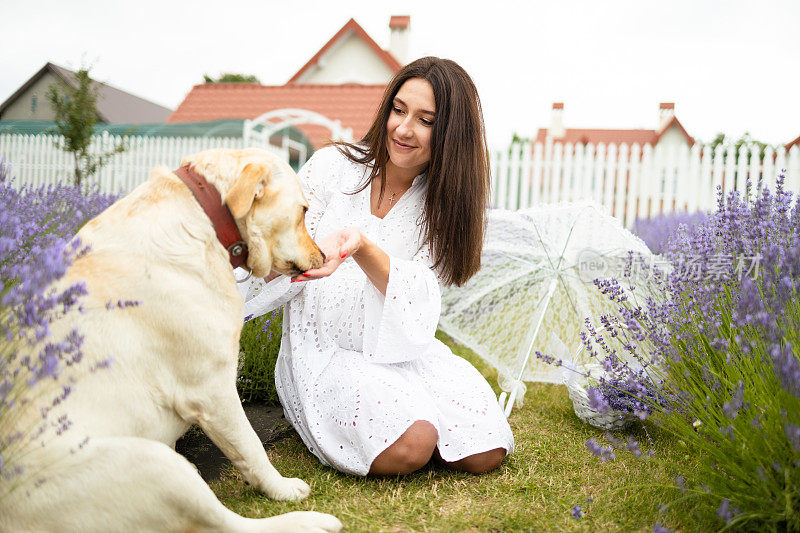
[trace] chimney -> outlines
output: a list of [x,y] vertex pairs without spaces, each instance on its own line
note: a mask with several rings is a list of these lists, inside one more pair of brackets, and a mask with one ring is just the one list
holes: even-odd
[[660,131],[665,127],[674,116],[674,111],[675,103],[660,103],[659,108],[659,113],[658,126],[657,130]]
[[401,65],[405,65],[407,61],[408,47],[408,37],[410,22],[410,16],[391,16],[389,24],[390,30],[390,44],[389,51]]
[[561,102],[557,102],[552,105],[551,123],[548,132],[548,138],[555,139],[563,138],[565,134],[565,129],[563,125],[563,114],[564,104]]

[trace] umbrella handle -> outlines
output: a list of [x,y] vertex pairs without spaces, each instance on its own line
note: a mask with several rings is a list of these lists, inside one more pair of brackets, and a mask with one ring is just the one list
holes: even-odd
[[498,401],[500,406],[503,411],[506,418],[509,417],[515,403],[516,397],[519,391],[519,383],[516,381],[510,393],[506,393],[505,391],[501,392],[500,396]]
[[507,391],[502,391],[499,396],[498,401],[500,407],[505,413],[505,408],[506,404],[505,400],[507,399],[508,395]]

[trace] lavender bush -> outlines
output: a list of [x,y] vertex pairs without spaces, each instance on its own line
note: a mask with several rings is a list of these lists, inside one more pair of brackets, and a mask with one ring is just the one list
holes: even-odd
[[692,214],[684,213],[677,213],[663,214],[650,218],[637,218],[634,222],[632,231],[644,241],[652,252],[656,254],[663,254],[666,250],[671,237],[676,233],[681,226],[685,226],[686,230],[690,230],[703,223],[708,219],[708,214],[704,212],[697,212]]
[[[641,265],[637,289],[626,283],[633,279],[595,281],[599,288],[618,305],[618,313],[602,318],[602,328],[589,325],[582,340],[592,356],[602,361],[608,377],[600,379],[601,404],[611,404],[624,395],[642,418],[649,417],[702,457],[700,469],[676,480],[675,499],[700,498],[712,501],[723,527],[800,531],[800,351],[800,219],[800,206],[784,188],[782,176],[774,195],[765,189],[754,199],[740,197],[735,191],[726,198],[718,194],[718,210],[693,229],[683,226],[669,241],[665,251],[674,268],[667,273]],[[601,446],[592,439],[586,447],[606,459],[625,444],[612,438],[611,446]],[[650,290],[641,295],[641,272],[650,276]]]
[[[43,442],[68,430],[70,423],[64,416],[52,421],[48,415],[51,408],[63,401],[71,392],[71,385],[57,385],[56,378],[63,378],[82,361],[82,335],[74,330],[62,338],[52,338],[50,326],[54,319],[78,307],[86,289],[82,283],[56,288],[53,284],[62,278],[72,261],[86,251],[73,236],[78,228],[113,202],[115,197],[63,186],[31,187],[14,188],[9,165],[3,158],[0,162],[0,293],[0,334],[3,340],[0,350],[0,500],[29,478],[39,483],[39,472],[25,472],[19,460],[23,447],[31,442]],[[21,427],[20,418],[27,402],[34,396],[45,394],[49,399],[49,405],[41,410],[40,420],[32,427]],[[62,379],[57,383],[69,382]]]
[[272,312],[245,322],[240,337],[240,352],[237,382],[237,389],[243,403],[264,403],[272,405],[278,405],[279,401],[275,387],[274,372],[281,342],[282,320],[281,308]]

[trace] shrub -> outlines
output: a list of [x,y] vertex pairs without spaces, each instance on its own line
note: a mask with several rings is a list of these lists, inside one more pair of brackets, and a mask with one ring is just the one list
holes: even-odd
[[[71,428],[71,423],[65,415],[52,420],[50,411],[68,397],[75,385],[71,375],[82,360],[81,345],[84,337],[74,329],[62,338],[52,338],[50,324],[65,313],[79,309],[81,297],[86,294],[85,284],[76,284],[56,289],[53,284],[62,277],[73,260],[85,251],[77,239],[72,238],[79,227],[113,202],[115,197],[93,193],[83,193],[79,188],[58,186],[14,188],[9,166],[4,159],[0,163],[0,293],[0,335],[4,339],[0,349],[0,500],[27,481],[41,482],[41,471],[25,471],[21,459],[26,447],[33,442],[44,444]],[[33,427],[22,427],[22,414],[29,400],[43,395],[49,399]]]
[[[595,282],[618,306],[618,313],[602,318],[603,329],[589,325],[583,339],[591,355],[601,360],[608,374],[603,392],[624,390],[644,418],[651,413],[653,421],[702,455],[700,468],[677,479],[673,502],[693,497],[713,501],[719,518],[728,526],[800,531],[800,316],[800,205],[784,190],[782,177],[774,196],[765,188],[756,199],[742,198],[734,191],[725,199],[720,191],[717,211],[694,229],[681,228],[668,244],[666,253],[675,268],[669,273],[651,272],[654,286],[661,290],[660,297],[636,297],[636,290],[613,279]],[[586,444],[593,452],[607,459],[616,443],[611,438],[611,447],[602,447],[592,440]]]
[[708,214],[701,212],[697,212],[693,214],[681,213],[662,214],[646,219],[636,219],[633,225],[632,232],[641,238],[652,252],[656,254],[662,254],[665,252],[670,239],[678,230],[683,225],[688,231],[701,224],[707,220]]
[[264,403],[276,406],[279,402],[274,383],[274,372],[280,346],[282,322],[281,309],[246,322],[243,327],[240,342],[239,371],[237,381],[237,387],[242,403]]

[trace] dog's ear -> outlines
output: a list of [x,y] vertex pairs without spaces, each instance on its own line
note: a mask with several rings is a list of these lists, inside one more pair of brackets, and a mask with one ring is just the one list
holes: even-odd
[[235,219],[240,219],[244,217],[250,209],[254,201],[264,196],[270,171],[268,166],[261,164],[249,163],[244,168],[238,179],[225,196],[225,202]]

